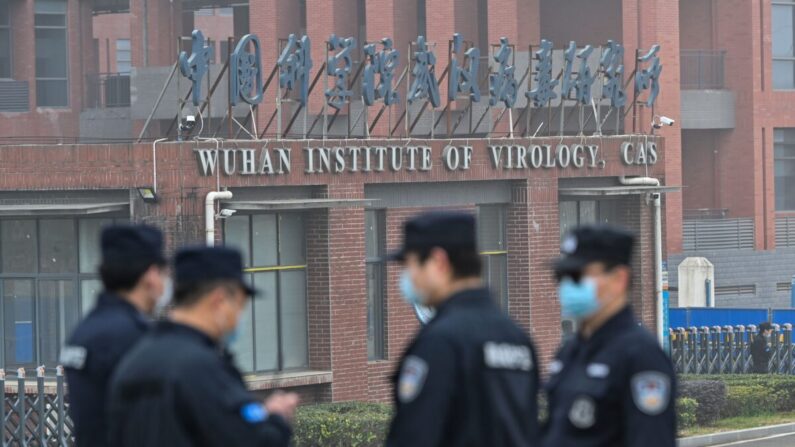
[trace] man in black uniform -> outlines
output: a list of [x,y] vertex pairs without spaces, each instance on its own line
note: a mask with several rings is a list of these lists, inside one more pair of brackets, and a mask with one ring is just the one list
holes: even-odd
[[768,322],[762,322],[759,326],[758,332],[753,341],[751,347],[751,354],[753,361],[753,372],[763,374],[769,372],[769,363],[771,352],[769,341],[773,331],[772,325]]
[[481,282],[481,262],[476,248],[475,221],[471,215],[455,213],[427,213],[405,223],[403,248],[390,257],[402,262],[405,268],[400,285],[405,299],[411,304],[419,304],[436,309],[435,317],[422,328],[403,356],[395,381],[396,412],[386,443],[387,447],[476,446],[535,446],[537,434],[537,402],[538,380],[536,356],[529,337],[503,314]]
[[578,322],[577,334],[564,344],[549,368],[550,377],[546,387],[549,399],[549,418],[543,430],[543,447],[676,447],[676,427],[674,406],[675,376],[671,362],[659,346],[655,338],[637,323],[628,304],[628,293],[631,281],[630,260],[634,239],[631,234],[612,227],[583,227],[568,234],[562,245],[563,256],[556,264],[562,314]]
[[110,417],[110,443],[115,447],[185,447],[189,446],[218,447],[256,447],[287,446],[291,435],[288,423],[298,402],[296,394],[275,393],[264,404],[249,393],[242,378],[224,347],[224,342],[234,336],[240,316],[254,290],[244,282],[241,255],[236,251],[222,247],[210,248],[187,248],[177,253],[175,260],[175,293],[168,321],[160,322],[123,360],[112,380],[109,405]]
[[100,295],[96,306],[77,327],[61,352],[61,363],[65,367],[69,391],[70,413],[75,425],[76,442],[78,447],[108,446],[105,437],[107,426],[105,405],[110,378],[121,358],[144,334],[150,325],[147,316],[153,312],[159,299],[163,295],[166,278],[166,261],[163,255],[163,241],[161,232],[154,227],[125,225],[106,228],[101,235],[102,264],[99,269],[105,291]]

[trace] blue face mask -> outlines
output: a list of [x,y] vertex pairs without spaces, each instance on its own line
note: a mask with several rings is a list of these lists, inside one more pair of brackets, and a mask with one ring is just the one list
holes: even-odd
[[577,284],[569,278],[564,279],[560,282],[559,289],[559,295],[560,299],[562,316],[565,318],[569,318],[580,321],[591,316],[599,310],[600,305],[597,298],[596,289],[596,284],[592,279],[585,277]]
[[240,338],[240,324],[239,322],[231,332],[227,332],[223,339],[224,347],[227,349],[231,349],[234,344],[236,343],[238,338]]
[[424,300],[415,287],[408,271],[404,270],[401,275],[399,284],[402,297],[408,304],[415,305],[420,305],[424,304]]

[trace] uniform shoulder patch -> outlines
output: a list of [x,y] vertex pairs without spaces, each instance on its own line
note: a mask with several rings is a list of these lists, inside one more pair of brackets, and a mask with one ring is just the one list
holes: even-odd
[[398,384],[398,398],[401,403],[408,403],[414,400],[420,393],[424,385],[428,371],[428,365],[426,361],[416,356],[407,356],[405,359],[401,368]]
[[83,369],[87,356],[87,352],[86,348],[81,346],[67,345],[62,348],[60,356],[60,362],[62,366],[77,370]]
[[249,423],[254,424],[265,421],[269,415],[263,406],[263,405],[256,403],[250,403],[245,405],[241,409],[241,415],[244,420]]
[[631,379],[631,389],[634,403],[639,410],[645,414],[652,416],[658,415],[664,412],[668,407],[670,399],[671,389],[670,377],[660,372],[654,371],[646,371],[634,375]]

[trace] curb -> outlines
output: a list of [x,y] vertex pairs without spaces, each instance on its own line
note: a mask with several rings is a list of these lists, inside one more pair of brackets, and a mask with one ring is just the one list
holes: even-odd
[[711,434],[678,439],[677,447],[706,447],[735,442],[758,439],[783,434],[795,433],[795,423],[783,424],[756,428]]

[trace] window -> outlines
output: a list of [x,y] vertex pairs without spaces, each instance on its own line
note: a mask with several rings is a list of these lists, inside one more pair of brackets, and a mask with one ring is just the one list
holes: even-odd
[[12,78],[12,69],[11,65],[12,55],[10,17],[10,9],[8,1],[0,1],[0,78]]
[[385,253],[385,215],[383,210],[365,210],[366,237],[366,258],[368,325],[367,339],[368,353],[368,359],[376,360],[385,358],[384,302],[385,274],[386,267],[383,261]]
[[427,37],[427,19],[426,0],[417,0],[417,32],[418,36],[423,36]]
[[795,210],[795,128],[788,129],[775,129],[774,134],[775,191],[775,196],[776,210],[781,211],[791,211]]
[[129,39],[118,39],[116,42],[116,69],[119,74],[129,74],[131,70],[131,43]]
[[508,289],[506,227],[505,207],[500,205],[488,205],[478,207],[477,235],[478,239],[478,245],[483,263],[483,280],[489,287],[495,299],[503,309],[508,309]]
[[56,365],[60,348],[81,317],[93,307],[97,294],[103,289],[97,273],[100,256],[100,230],[115,221],[111,218],[33,218],[29,219],[0,219],[0,292],[2,300],[0,307],[0,320],[3,324],[0,352],[0,364],[6,368],[31,367],[44,364],[49,367]]
[[794,49],[795,37],[795,31],[793,25],[795,14],[795,0],[774,0],[772,7],[772,21],[773,85],[775,89],[795,89],[795,53]]
[[237,248],[243,253],[244,262],[249,278],[262,295],[249,301],[247,309],[242,316],[241,331],[239,338],[232,347],[239,367],[246,372],[293,370],[308,368],[308,346],[305,231],[304,226],[304,215],[297,213],[239,215],[226,219],[224,231],[226,245]]
[[593,224],[616,224],[619,212],[618,207],[619,202],[614,200],[604,200],[600,201],[590,200],[582,200],[578,201],[566,200],[562,200],[559,206],[559,215],[560,235],[561,239],[570,231],[579,226]]
[[35,49],[36,57],[35,61],[37,105],[41,107],[63,107],[68,106],[68,76],[67,25],[66,20],[67,4],[66,0],[36,0],[34,24],[35,32]]

